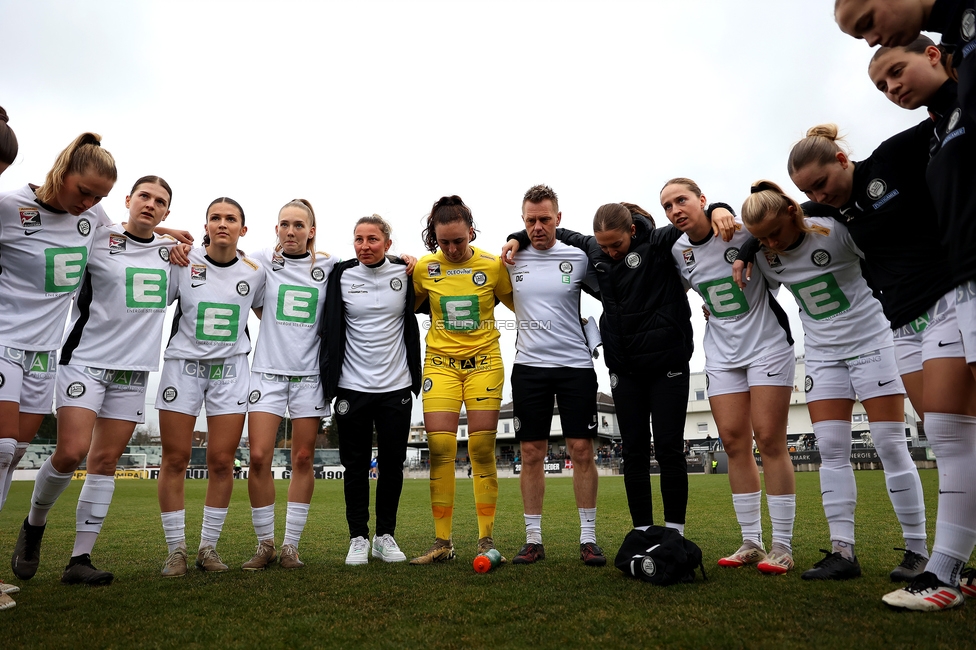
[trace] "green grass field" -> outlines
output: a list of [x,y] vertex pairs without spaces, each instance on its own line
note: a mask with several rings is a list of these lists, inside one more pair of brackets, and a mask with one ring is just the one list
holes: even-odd
[[[74,507],[81,484],[75,481],[50,514],[39,572],[16,596],[17,608],[0,613],[0,648],[167,647],[422,647],[426,648],[697,647],[921,647],[972,648],[976,634],[976,606],[935,614],[896,613],[884,608],[879,597],[892,588],[886,574],[900,561],[901,536],[888,499],[881,471],[856,472],[859,492],[857,519],[858,553],[865,576],[845,583],[805,583],[798,574],[823,556],[817,551],[828,544],[816,473],[797,474],[798,508],[794,544],[798,570],[784,577],[764,576],[752,569],[718,569],[715,560],[737,548],[740,541],[726,476],[692,476],[687,535],[703,548],[709,581],[663,588],[624,578],[611,561],[630,526],[622,477],[601,478],[598,509],[598,538],[612,563],[603,568],[584,567],[578,558],[578,522],[570,478],[548,479],[543,525],[547,559],[533,566],[503,566],[484,576],[471,570],[477,534],[470,480],[459,480],[455,522],[456,561],[428,567],[372,562],[363,568],[343,565],[348,544],[341,481],[319,481],[300,550],[306,569],[245,574],[237,568],[252,554],[255,544],[245,483],[239,480],[218,549],[231,571],[210,576],[194,570],[182,579],[162,579],[158,572],[166,554],[153,481],[119,481],[113,506],[93,557],[96,566],[115,572],[116,582],[107,588],[65,587],[58,582],[73,543]],[[396,537],[408,557],[423,551],[434,538],[426,480],[406,481]],[[517,478],[501,480],[495,540],[510,559],[525,539]],[[14,583],[7,561],[29,501],[30,482],[17,482],[0,517],[0,578]],[[205,481],[187,481],[189,546],[198,544]],[[921,472],[929,509],[929,540],[933,535],[937,476],[930,470]],[[287,483],[278,482],[277,539],[280,546]],[[655,478],[655,516],[662,512]],[[768,515],[764,512],[768,544]]]

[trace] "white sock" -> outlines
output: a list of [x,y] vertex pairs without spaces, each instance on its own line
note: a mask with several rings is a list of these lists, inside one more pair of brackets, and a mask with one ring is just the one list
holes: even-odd
[[685,524],[681,523],[665,522],[665,527],[673,529],[679,532],[683,537],[684,535]]
[[896,515],[901,525],[906,546],[922,547],[921,554],[927,557],[928,553],[925,547],[926,531],[925,507],[921,484],[916,467],[912,459],[906,443],[903,422],[871,422],[871,432],[877,452],[883,464],[888,494]]
[[29,443],[23,442],[17,442],[15,451],[8,470],[5,477],[4,481],[0,483],[0,511],[2,511],[10,490],[13,474],[19,464],[20,461],[26,453]]
[[179,547],[186,547],[185,536],[185,510],[182,509],[177,511],[162,512],[161,517],[164,534],[169,553],[171,553]]
[[228,508],[216,508],[204,506],[203,520],[201,534],[200,549],[209,546],[216,547],[218,541],[228,512]]
[[836,551],[840,552],[850,559],[853,559],[854,529],[854,517],[857,494],[856,484],[850,460],[851,442],[851,423],[847,421],[824,421],[812,424],[821,454],[820,479],[823,505],[830,531],[830,537]]
[[541,524],[542,514],[534,515],[524,514],[524,519],[526,534],[526,543],[542,544],[542,533]]
[[[17,449],[17,443],[16,439],[10,438],[4,438],[0,440],[0,490],[5,485],[8,474],[12,474],[13,470],[12,460]],[[2,509],[2,504],[4,499],[0,495],[0,509]]]
[[88,474],[81,490],[76,510],[76,535],[72,557],[92,552],[95,543],[100,532],[111,503],[115,487],[115,476],[105,476],[93,474]]
[[646,532],[649,528],[651,526],[637,526],[633,529],[637,530],[644,531]]
[[33,526],[42,526],[46,524],[48,512],[56,502],[58,498],[69,485],[73,476],[73,472],[65,473],[57,472],[53,467],[49,456],[38,471],[35,481],[31,502],[31,507],[28,517],[28,523]]
[[310,504],[298,502],[288,502],[287,506],[285,530],[283,542],[283,545],[292,545],[297,548],[302,533],[305,527],[310,507]]
[[967,561],[957,559],[938,551],[934,551],[926,566],[926,571],[934,573],[942,582],[952,586],[957,587],[959,582],[959,576]]
[[733,504],[737,520],[740,526],[743,542],[750,542],[763,549],[761,518],[761,490],[753,493],[732,494]]
[[596,515],[596,507],[592,508],[578,508],[580,520],[580,544],[592,543],[596,543],[595,527]]
[[941,581],[955,585],[961,566],[956,566],[949,559],[964,563],[969,559],[976,544],[976,450],[976,418],[962,415],[934,413],[925,413],[925,430],[936,458],[939,474],[939,499],[935,538],[928,570],[936,574]]
[[252,508],[252,523],[259,543],[268,540],[274,541],[274,504],[262,507]]
[[792,540],[796,509],[796,494],[776,495],[767,494],[766,499],[772,525],[772,545],[782,547],[788,552],[792,554]]

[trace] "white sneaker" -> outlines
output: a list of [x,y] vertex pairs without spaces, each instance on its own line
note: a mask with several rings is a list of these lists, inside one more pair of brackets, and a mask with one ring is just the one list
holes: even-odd
[[372,542],[373,546],[372,551],[372,556],[389,563],[406,561],[406,556],[400,549],[392,535],[386,534],[378,537],[374,535]]
[[351,539],[349,549],[345,561],[345,565],[363,565],[367,564],[370,550],[370,544],[364,537],[361,536]]

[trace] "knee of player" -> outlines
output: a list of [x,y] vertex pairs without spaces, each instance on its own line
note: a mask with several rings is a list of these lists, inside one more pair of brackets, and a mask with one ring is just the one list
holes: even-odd
[[291,457],[293,470],[304,471],[310,470],[312,466],[313,452],[307,449],[294,450],[293,448]]

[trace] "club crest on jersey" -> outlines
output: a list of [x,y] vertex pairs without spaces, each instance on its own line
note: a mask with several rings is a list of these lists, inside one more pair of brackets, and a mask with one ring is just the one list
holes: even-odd
[[433,383],[431,379],[429,378],[425,378],[423,384],[423,392],[425,393],[429,392],[432,388]]
[[573,268],[572,264],[568,261],[562,261],[559,265],[560,272],[564,274],[568,274],[572,272]]
[[162,398],[164,402],[169,403],[173,402],[177,397],[178,393],[176,387],[170,386],[164,389],[162,393]]
[[429,263],[427,268],[427,272],[429,277],[437,277],[441,276],[441,267],[439,263]]
[[633,269],[638,267],[641,263],[641,258],[639,254],[635,252],[632,252],[627,255],[625,259],[625,263],[629,268]]
[[340,415],[344,415],[349,412],[350,406],[349,402],[343,399],[339,401],[336,405],[336,412]]
[[973,9],[967,9],[963,14],[960,29],[960,35],[962,39],[968,42],[971,41],[976,33],[976,14]]
[[250,404],[255,404],[260,400],[261,396],[261,392],[258,390],[254,390],[249,393],[248,400]]
[[91,225],[88,219],[83,218],[78,221],[77,225],[77,229],[78,233],[84,237],[86,237],[90,234],[91,230]]
[[813,264],[819,267],[826,267],[830,263],[831,259],[829,252],[823,249],[816,249],[811,255],[811,260]]
[[782,266],[782,263],[777,253],[768,250],[764,250],[764,255],[768,264],[772,268],[777,268]]
[[250,288],[249,284],[245,281],[238,282],[236,287],[237,293],[241,296],[247,296],[250,292]]
[[170,253],[169,248],[165,247],[160,247],[158,250],[159,257],[165,262],[169,262],[170,257]]
[[814,384],[813,380],[811,376],[807,375],[805,378],[804,386],[804,390],[807,394],[812,391]]
[[886,183],[881,178],[871,180],[867,187],[867,194],[873,201],[884,195],[887,189]]
[[5,378],[3,374],[1,372],[0,374],[0,388],[2,388],[4,386],[5,382]]
[[66,391],[67,396],[71,398],[75,399],[79,398],[85,394],[86,389],[84,384],[80,382],[73,382],[67,386]]
[[123,235],[115,233],[111,233],[109,237],[108,249],[110,254],[117,254],[126,250],[126,246],[127,238]]
[[730,247],[725,250],[724,254],[724,258],[727,263],[732,264],[738,259],[739,249],[734,247]]
[[393,278],[390,282],[390,287],[393,291],[397,291],[397,292],[402,290],[403,286],[402,280],[399,278]]
[[283,269],[285,264],[285,261],[282,255],[277,252],[273,254],[271,262],[272,264],[272,270],[276,272]]
[[477,286],[483,286],[487,281],[487,277],[484,272],[478,271],[472,275],[473,283]]
[[695,265],[696,261],[693,248],[682,249],[682,255],[684,262],[686,266],[691,266]]
[[513,421],[515,432],[519,432],[521,428],[521,423],[519,417],[514,417]]
[[42,226],[39,210],[32,208],[25,208],[23,207],[19,209],[21,223],[23,228],[38,228]]
[[961,108],[956,108],[950,116],[947,125],[946,132],[948,133],[954,130],[958,123],[961,116]]
[[315,267],[317,268],[313,268],[310,274],[312,279],[317,282],[322,281],[325,277],[325,273],[322,268]]
[[615,373],[611,373],[610,376],[610,383],[611,389],[613,389],[617,387],[619,379],[617,375]]
[[193,283],[205,283],[207,279],[207,265],[193,264],[190,268],[190,278]]

